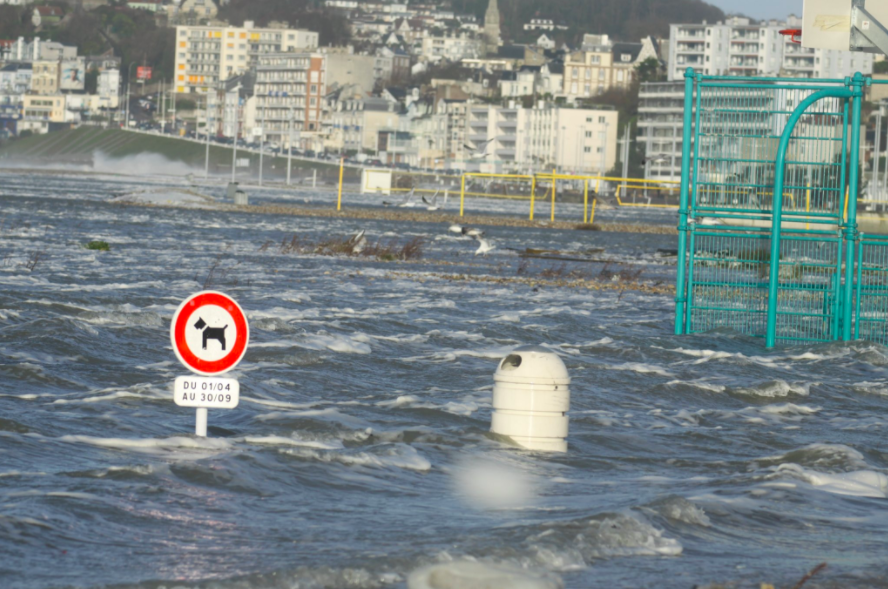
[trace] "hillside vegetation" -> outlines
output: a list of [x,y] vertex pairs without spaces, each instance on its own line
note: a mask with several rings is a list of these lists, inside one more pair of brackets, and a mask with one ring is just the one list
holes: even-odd
[[[668,37],[670,23],[698,23],[704,20],[711,22],[724,19],[725,15],[721,9],[699,0],[551,0],[542,4],[537,0],[498,0],[498,6],[501,16],[503,33],[514,40],[525,36],[522,26],[533,18],[546,18],[569,25],[569,29],[563,40],[574,44],[582,33],[610,34],[614,38],[627,41],[636,41],[646,35]],[[475,14],[482,19],[489,0],[452,0],[453,11]]]

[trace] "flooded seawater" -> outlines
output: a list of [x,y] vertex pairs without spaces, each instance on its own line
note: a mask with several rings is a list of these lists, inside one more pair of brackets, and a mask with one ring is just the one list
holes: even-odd
[[[7,589],[75,588],[212,589],[378,588],[421,589],[757,587],[764,582],[790,588],[821,561],[829,565],[804,587],[888,587],[888,456],[885,452],[888,349],[865,341],[765,350],[761,341],[729,333],[674,337],[672,296],[613,284],[632,276],[651,285],[674,281],[675,259],[659,257],[656,250],[675,247],[674,235],[487,227],[494,251],[476,257],[477,242],[449,233],[447,224],[270,215],[195,209],[125,206],[108,202],[117,193],[186,184],[180,179],[5,170],[0,175],[0,587]],[[169,324],[180,301],[206,286],[236,297],[250,321],[251,343],[243,361],[231,374],[242,386],[237,409],[209,411],[209,438],[194,437],[195,411],[173,404],[174,377],[187,374],[170,347]],[[542,345],[559,354],[572,376],[569,451],[564,454],[531,453],[489,433],[493,376],[498,360],[523,343]],[[364,229],[371,245],[422,239],[422,258],[403,262],[282,248],[282,241],[315,244]],[[250,202],[331,205],[335,193],[251,189]],[[603,247],[598,263],[519,258],[527,248],[574,252]],[[636,213],[649,222],[674,225],[673,212],[600,212],[600,220],[632,221]],[[570,274],[606,282],[607,288],[580,288],[549,277]],[[474,211],[519,205],[470,201]],[[110,252],[85,249],[91,240],[107,241]]]

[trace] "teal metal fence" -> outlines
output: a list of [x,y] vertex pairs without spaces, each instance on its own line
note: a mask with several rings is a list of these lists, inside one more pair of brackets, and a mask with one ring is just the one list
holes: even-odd
[[888,238],[858,238],[856,216],[858,193],[860,108],[866,79],[859,74],[844,80],[714,77],[687,72],[686,77],[679,242],[675,328],[677,334],[702,332],[724,327],[764,339],[768,348],[781,343],[827,341],[861,336],[888,344]]

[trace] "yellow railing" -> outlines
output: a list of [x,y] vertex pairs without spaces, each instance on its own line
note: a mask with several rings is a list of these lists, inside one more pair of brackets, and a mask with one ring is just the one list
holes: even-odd
[[[508,174],[470,173],[464,173],[461,178],[460,189],[460,216],[464,216],[464,207],[465,195],[493,198],[503,198],[517,200],[529,199],[531,202],[531,220],[534,203],[534,194],[536,186],[536,176],[532,175]],[[502,194],[466,192],[466,178],[479,178],[516,179],[520,181],[529,181],[531,185],[530,195],[526,196],[515,194]]]

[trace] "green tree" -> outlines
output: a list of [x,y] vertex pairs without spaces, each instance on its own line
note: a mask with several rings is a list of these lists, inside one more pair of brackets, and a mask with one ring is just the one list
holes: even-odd
[[662,69],[660,61],[657,59],[652,57],[645,60],[636,66],[636,78],[640,83],[664,81],[665,75]]
[[873,73],[880,74],[888,74],[888,60],[882,60],[884,61],[875,62],[873,65]]
[[33,34],[33,26],[29,17],[25,10],[21,7],[8,5],[0,5],[0,38],[15,40],[22,36],[28,37]]

